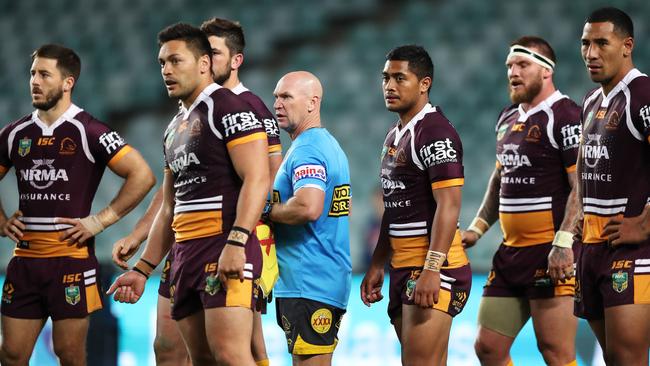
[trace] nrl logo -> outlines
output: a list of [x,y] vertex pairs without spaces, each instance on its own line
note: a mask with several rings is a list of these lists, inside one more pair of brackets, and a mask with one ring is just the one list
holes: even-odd
[[206,276],[206,281],[205,292],[209,294],[211,296],[215,295],[219,290],[221,286],[219,279],[213,274],[212,274],[207,277]]
[[80,301],[80,291],[79,286],[75,286],[71,285],[70,286],[65,288],[65,298],[67,303],[71,305],[75,305],[79,303]]

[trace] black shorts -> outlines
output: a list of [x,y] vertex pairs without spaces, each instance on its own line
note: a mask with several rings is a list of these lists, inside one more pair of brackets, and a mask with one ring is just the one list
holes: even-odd
[[158,293],[161,296],[165,298],[170,299],[170,276],[171,264],[173,260],[173,255],[171,250],[164,262],[164,265],[162,269],[159,286]]
[[285,331],[289,353],[297,355],[313,355],[333,353],[338,341],[337,333],[345,310],[317,301],[301,298],[276,298],[276,311],[277,323]]

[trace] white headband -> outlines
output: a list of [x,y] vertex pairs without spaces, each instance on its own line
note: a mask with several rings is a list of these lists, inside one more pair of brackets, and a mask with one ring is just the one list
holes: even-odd
[[515,45],[510,48],[510,53],[508,54],[507,59],[513,56],[521,56],[525,57],[547,69],[553,70],[555,66],[555,62],[548,58],[535,51],[520,45]]

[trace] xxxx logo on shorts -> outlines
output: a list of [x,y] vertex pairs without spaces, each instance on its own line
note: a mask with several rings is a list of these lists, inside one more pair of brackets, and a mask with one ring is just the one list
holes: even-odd
[[332,315],[331,311],[325,308],[320,308],[313,313],[311,317],[311,326],[317,333],[322,334],[327,333],[331,327],[332,323]]
[[416,280],[414,279],[409,279],[406,284],[406,288],[405,293],[408,298],[411,298],[413,294],[416,284]]
[[221,286],[219,279],[213,274],[210,275],[206,277],[206,281],[205,292],[212,296],[216,294],[219,290]]
[[75,305],[79,303],[80,299],[80,291],[79,286],[75,286],[71,285],[67,287],[65,287],[65,299],[67,303],[71,305]]
[[612,287],[616,292],[621,293],[628,288],[628,275],[627,273],[622,271],[618,271],[618,272],[612,274]]
[[14,294],[14,288],[12,284],[11,283],[7,283],[3,286],[2,301],[8,304],[12,302],[13,292]]

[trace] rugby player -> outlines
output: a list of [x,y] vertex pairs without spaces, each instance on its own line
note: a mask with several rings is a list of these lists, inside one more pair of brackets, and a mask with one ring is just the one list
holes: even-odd
[[433,78],[433,64],[429,55],[421,46],[408,45],[397,47],[388,53],[382,75],[386,109],[399,115],[399,121],[388,131],[381,154],[381,178],[385,206],[380,235],[369,268],[361,284],[361,299],[367,306],[382,299],[381,288],[383,284],[385,262],[391,257],[388,313],[401,344],[403,365],[446,365],[447,346],[453,317],[461,312],[467,301],[471,285],[471,269],[463,247],[457,225],[461,202],[461,188],[464,183],[461,141],[455,129],[438,106],[432,106],[428,101]]
[[[204,22],[201,28],[208,37],[212,50],[212,69],[214,81],[218,84],[233,91],[253,107],[256,114],[263,121],[268,138],[270,175],[273,180],[282,159],[278,125],[276,120],[260,98],[245,87],[239,79],[239,69],[244,61],[245,38],[242,27],[238,23],[225,19],[213,18]],[[157,308],[156,334],[154,344],[157,365],[178,365],[189,362],[189,356],[185,347],[181,346],[182,339],[175,323],[170,316],[169,274],[172,258],[168,256],[163,266]],[[255,233],[269,233],[264,237],[258,235],[262,249],[264,265],[260,279],[264,296],[260,296],[254,316],[254,326],[252,352],[258,366],[268,365],[268,358],[265,347],[260,313],[266,308],[266,299],[278,275],[277,260],[275,256],[275,246],[270,228],[266,224],[260,223]],[[125,269],[129,268],[126,261],[133,256],[147,236],[155,215],[161,205],[162,193],[159,189],[144,216],[140,219],[131,233],[114,244],[113,253],[113,262]]]
[[331,365],[332,356],[338,341],[338,331],[349,297],[351,277],[351,263],[349,243],[349,214],[351,199],[349,167],[347,157],[336,140],[321,124],[320,110],[323,93],[321,84],[317,77],[305,71],[287,73],[279,80],[273,93],[275,98],[274,109],[280,127],[289,133],[292,143],[278,171],[274,184],[273,200],[265,206],[263,217],[273,222],[277,241],[277,256],[281,270],[280,277],[275,289],[277,323],[284,330],[294,365],[303,366]]
[[[497,161],[480,208],[470,227],[462,235],[465,247],[472,247],[496,220],[500,220],[504,240],[493,257],[493,264],[484,291],[479,310],[479,330],[475,346],[477,355],[482,365],[506,365],[510,360],[510,349],[518,333],[531,316],[538,346],[547,365],[575,365],[575,340],[577,321],[572,311],[574,290],[573,267],[573,228],[578,212],[576,175],[575,171],[580,131],[580,107],[555,88],[553,80],[556,59],[554,51],[548,42],[539,37],[525,36],[513,42],[506,60],[509,93],[512,104],[501,112],[496,125]],[[547,260],[551,250],[556,251],[555,262]]]
[[[4,127],[0,132],[0,180],[11,167],[15,168],[19,194],[19,210],[4,222],[1,232],[16,243],[14,255],[7,268],[2,298],[2,344],[0,348],[0,364],[5,365],[24,365],[28,363],[38,336],[49,316],[53,321],[53,347],[61,365],[86,365],[86,337],[89,324],[89,314],[102,308],[102,298],[100,294],[99,266],[94,253],[95,236],[124,216],[140,202],[155,183],[155,178],[150,168],[138,152],[127,144],[119,134],[72,102],[72,93],[79,79],[81,64],[79,56],[72,50],[60,45],[49,44],[39,47],[32,55],[30,88],[34,112]],[[109,205],[95,214],[90,214],[93,199],[106,167],[125,180],[119,191]]]
[[263,208],[269,184],[268,147],[267,138],[262,121],[258,120],[251,107],[228,89],[214,83],[212,79],[211,60],[212,51],[207,37],[200,29],[180,22],[159,32],[161,72],[170,97],[180,99],[183,108],[170,124],[164,136],[165,174],[163,185],[163,202],[151,229],[147,247],[133,269],[119,277],[109,290],[117,301],[134,303],[141,297],[148,276],[172,246],[173,259],[169,273],[171,316],[177,323],[193,364],[255,365],[250,348],[253,324],[252,308],[257,300],[257,289],[254,285],[261,269],[261,253],[257,237],[251,234]]
[[603,350],[605,361],[608,365],[648,365],[648,352],[650,345],[650,244],[646,235],[635,240],[622,240],[621,222],[629,223],[647,220],[647,205],[650,195],[650,80],[634,66],[632,57],[635,44],[633,23],[630,17],[620,9],[608,7],[593,11],[585,22],[581,39],[581,51],[589,76],[600,87],[589,92],[583,101],[582,120],[582,135],[578,169],[582,183],[581,188],[582,209],[584,216],[581,239],[575,245],[582,247],[577,263],[577,276],[575,310],[577,316],[587,319]]

